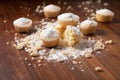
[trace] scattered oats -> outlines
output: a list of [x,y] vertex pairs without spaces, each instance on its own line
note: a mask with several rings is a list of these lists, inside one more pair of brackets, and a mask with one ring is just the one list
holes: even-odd
[[31,15],[28,14],[25,16],[29,17]]
[[86,18],[89,20],[92,18],[88,17]]
[[93,12],[93,9],[91,9],[90,12]]
[[40,65],[42,64],[38,64],[38,67],[42,66]]
[[99,50],[97,53],[101,53]]
[[81,69],[81,72],[85,71],[83,70],[85,69]]
[[102,71],[102,68],[98,66],[96,68],[95,66],[95,71],[99,72]]
[[40,9],[41,7],[41,5],[39,5],[38,4],[37,9]]
[[91,16],[95,16],[95,13],[91,13]]
[[58,4],[61,4],[61,1],[58,1]]
[[106,49],[107,52],[109,49]]
[[55,54],[55,52],[56,52],[54,48],[52,48],[49,53],[51,54]]
[[95,17],[91,17],[92,20],[96,18]]
[[7,45],[11,44],[9,43],[11,42],[6,42]]
[[42,56],[39,57],[41,61],[42,60],[45,58]]
[[87,58],[90,58],[92,56],[90,55],[92,54],[89,53],[85,54],[86,59]]
[[23,8],[26,10],[27,8],[28,7]]
[[30,56],[35,57],[39,55],[36,53],[30,53]]
[[42,4],[42,8],[44,8],[46,4],[44,3],[46,2],[42,2],[43,6]]
[[84,10],[88,10],[88,7],[84,7]]
[[36,64],[33,64],[33,67],[37,67]]
[[70,6],[69,6],[65,9],[68,10],[72,10],[74,9]]
[[104,39],[100,39],[101,43],[103,40]]
[[76,68],[73,67],[69,69],[73,70]]
[[82,4],[83,5],[86,3],[83,1]]
[[2,21],[5,23],[8,21],[6,20]]
[[83,62],[80,61],[77,63],[81,64]]
[[29,63],[28,62],[28,66],[31,66],[33,64]]
[[78,4],[78,8],[81,8],[83,6],[79,5]]
[[68,3],[66,2],[62,3],[65,5]]
[[30,8],[27,9],[30,10]]
[[28,58],[26,57],[23,59],[26,61],[28,61]]
[[93,1],[91,0],[87,1],[86,0],[86,4],[88,4],[88,5]]
[[90,6],[93,8],[94,8],[94,5]]
[[23,6],[20,6],[20,8],[23,8]]
[[110,4],[106,2],[105,1],[104,6],[108,6]]
[[87,12],[89,13],[90,11],[88,8]]
[[19,33],[15,33],[15,36],[19,35],[17,34]]
[[112,44],[114,42],[112,40],[109,40],[105,41],[105,44]]
[[101,3],[103,1],[101,0],[97,0],[97,3]]
[[39,63],[41,63],[41,60],[36,61]]
[[24,45],[24,43],[20,43],[15,46],[17,50],[18,49],[23,49]]
[[55,19],[50,20],[53,22],[55,22]]
[[105,47],[105,45],[100,41],[98,39],[94,45],[94,50],[98,50],[106,48]]
[[5,32],[8,33],[9,33],[7,29]]
[[75,65],[77,65],[79,63],[76,61],[71,62]]
[[35,61],[35,58],[33,57],[30,58],[32,59],[30,60]]
[[40,10],[37,12],[42,13],[43,13],[43,10]]
[[84,50],[84,55],[86,58],[90,58],[92,54],[93,50],[92,48],[88,48]]

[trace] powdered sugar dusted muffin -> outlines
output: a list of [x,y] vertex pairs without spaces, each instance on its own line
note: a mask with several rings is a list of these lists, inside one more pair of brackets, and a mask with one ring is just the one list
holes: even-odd
[[76,26],[78,24],[79,20],[79,16],[72,13],[64,13],[62,14],[57,17],[58,21],[58,23],[62,26],[66,27],[68,25]]
[[15,28],[16,31],[21,32],[25,32],[31,29],[32,27],[32,20],[24,17],[20,18],[19,18],[15,20],[14,20],[13,24]]
[[60,35],[58,31],[54,29],[50,28],[43,30],[40,35],[41,38],[43,42],[43,45],[47,47],[53,47],[57,45],[59,40]]
[[51,4],[46,6],[45,6],[43,10],[44,12],[45,17],[51,18],[52,17],[57,17],[59,15],[61,8],[58,6]]
[[85,21],[81,22],[80,27],[80,29],[83,34],[91,34],[95,33],[97,26],[97,22],[93,20],[83,20]]
[[99,9],[101,10],[97,10],[96,13],[96,17],[97,21],[104,22],[111,22],[113,18],[114,14],[111,10],[107,9]]

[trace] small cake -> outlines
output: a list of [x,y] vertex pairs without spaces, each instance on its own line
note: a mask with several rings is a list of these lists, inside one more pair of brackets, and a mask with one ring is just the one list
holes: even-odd
[[46,6],[45,6],[43,10],[44,12],[45,17],[49,18],[56,17],[59,15],[61,8],[58,6],[51,4]]
[[79,28],[75,26],[68,25],[63,35],[63,38],[66,43],[67,46],[74,46],[82,37],[83,36],[82,33],[81,33]]
[[60,15],[56,18],[58,19],[58,23],[62,26],[66,27],[68,25],[77,26],[77,25],[79,21],[79,16],[72,13],[64,13]]
[[16,19],[13,23],[14,26],[16,31],[19,32],[26,32],[32,28],[32,20],[27,18],[21,17],[23,18]]
[[43,45],[46,47],[54,47],[58,44],[59,38],[60,36],[58,31],[54,29],[50,28],[43,30],[40,35],[41,38],[43,42]]
[[55,29],[59,31],[61,35],[65,30],[66,29],[62,26],[58,24],[58,25],[55,26]]
[[96,13],[96,17],[97,21],[104,22],[111,22],[113,18],[114,14],[111,10],[107,9],[99,9],[101,10],[97,10]]
[[94,34],[96,30],[97,26],[97,22],[93,20],[83,20],[85,21],[81,22],[80,27],[81,32],[86,35],[87,34]]

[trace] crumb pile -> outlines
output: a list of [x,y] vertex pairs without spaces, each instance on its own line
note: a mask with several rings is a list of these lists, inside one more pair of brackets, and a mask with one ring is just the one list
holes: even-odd
[[[26,36],[25,38],[19,39],[16,37],[15,38],[16,45],[13,45],[17,48],[15,49],[23,49],[27,52],[32,56],[36,56],[40,57],[41,56],[45,58],[43,59],[50,61],[50,60],[59,61],[69,60],[71,57],[71,59],[75,59],[81,56],[85,56],[85,57],[92,54],[94,51],[104,49],[105,47],[105,45],[101,42],[103,41],[92,39],[93,38],[83,39],[83,38],[78,40],[77,44],[76,44],[73,46],[69,47],[58,45],[56,47],[45,49],[47,48],[43,48],[43,44],[40,36],[41,31],[45,29],[41,27],[40,27],[35,30],[37,30],[36,32],[31,34],[31,35]],[[50,23],[54,25],[57,23],[55,22],[56,23]],[[48,28],[52,28],[50,27],[45,27]],[[52,27],[54,27],[53,25]],[[80,34],[79,32],[78,34]]]

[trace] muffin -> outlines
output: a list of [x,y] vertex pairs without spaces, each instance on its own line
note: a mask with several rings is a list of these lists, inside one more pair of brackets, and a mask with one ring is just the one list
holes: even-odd
[[65,45],[68,46],[74,46],[82,37],[83,36],[82,33],[81,33],[79,28],[75,26],[68,25],[63,35],[63,38],[66,43]]
[[65,30],[65,27],[62,26],[58,24],[58,26],[57,24],[54,28],[60,32],[61,35]]
[[64,13],[60,15],[56,18],[58,19],[58,23],[62,26],[66,27],[68,25],[77,26],[77,25],[79,21],[79,16],[72,13]]
[[43,45],[46,47],[54,47],[58,44],[60,35],[59,36],[59,32],[57,30],[50,28],[43,30],[40,34],[41,40],[42,38]]
[[58,6],[51,4],[46,6],[45,6],[43,10],[44,12],[45,17],[49,18],[56,17],[59,15],[61,8]]
[[97,26],[97,22],[93,20],[83,20],[85,21],[81,22],[80,27],[81,32],[86,35],[87,34],[94,34],[96,30]]
[[97,21],[102,22],[111,22],[113,18],[114,14],[111,10],[107,9],[99,9],[101,10],[97,10],[96,13],[96,17]]
[[26,32],[32,28],[32,20],[24,17],[14,20],[13,24],[16,31],[19,32]]

